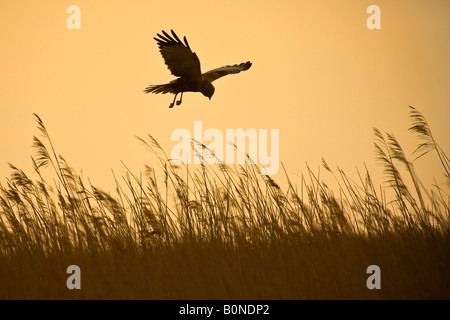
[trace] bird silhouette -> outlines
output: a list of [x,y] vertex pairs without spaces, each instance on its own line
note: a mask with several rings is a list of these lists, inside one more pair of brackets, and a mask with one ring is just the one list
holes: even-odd
[[[184,43],[179,39],[175,32],[171,30],[171,36],[163,30],[161,35],[159,32],[155,38],[161,54],[172,75],[176,76],[177,78],[168,83],[159,85],[151,85],[145,88],[144,93],[163,93],[161,94],[171,93],[175,95],[173,100],[169,107],[172,108],[174,104],[179,105],[182,103],[183,92],[200,92],[209,99],[213,96],[215,89],[212,82],[228,74],[235,74],[249,69],[253,64],[249,61],[233,65],[229,65],[211,70],[205,73],[201,73],[200,62],[196,54],[191,49],[185,36],[183,39]],[[177,96],[181,93],[180,99],[176,101]]]

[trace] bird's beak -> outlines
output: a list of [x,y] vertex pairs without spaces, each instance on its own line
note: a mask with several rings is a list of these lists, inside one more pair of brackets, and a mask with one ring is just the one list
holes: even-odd
[[209,97],[209,100],[211,100],[211,97]]

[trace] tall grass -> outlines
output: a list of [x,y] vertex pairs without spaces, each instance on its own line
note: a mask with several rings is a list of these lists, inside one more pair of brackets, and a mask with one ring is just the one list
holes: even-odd
[[[323,159],[323,168],[332,174],[338,186],[338,190],[331,190],[318,174],[309,168],[299,181],[294,181],[286,174],[287,189],[283,190],[270,176],[262,176],[255,164],[210,166],[203,164],[196,168],[174,165],[163,149],[151,135],[139,141],[155,155],[157,170],[147,165],[144,174],[135,175],[124,165],[126,173],[116,181],[115,193],[110,193],[84,181],[57,152],[43,121],[35,114],[40,137],[33,137],[34,150],[32,179],[23,171],[11,164],[11,177],[0,185],[0,298],[108,298],[203,299],[393,298],[449,298],[450,229],[448,189],[435,185],[429,191],[423,188],[414,170],[413,161],[409,160],[394,136],[374,128],[374,143],[377,160],[384,169],[389,190],[394,194],[393,199],[387,199],[383,188],[376,188],[367,169],[359,173],[356,181],[340,169],[332,170]],[[423,114],[410,106],[411,130],[421,141],[415,153],[419,158],[429,152],[436,152],[449,182],[450,161],[434,138]],[[73,291],[66,288],[66,267],[72,264],[78,264],[82,271],[82,289]],[[382,290],[369,290],[366,286],[366,268],[373,263],[382,269]],[[55,179],[50,183],[44,179],[49,170]]]

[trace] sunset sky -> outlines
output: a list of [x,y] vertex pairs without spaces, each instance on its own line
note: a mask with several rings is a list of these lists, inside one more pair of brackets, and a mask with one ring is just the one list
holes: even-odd
[[[60,0],[22,1],[0,0],[0,183],[4,182],[11,172],[7,163],[12,163],[33,177],[31,161],[33,135],[39,135],[33,113],[38,114],[45,123],[58,154],[63,155],[70,165],[93,183],[111,191],[114,180],[111,169],[119,176],[124,172],[121,160],[135,173],[143,171],[144,164],[159,167],[154,157],[135,138],[151,134],[169,154],[176,143],[170,140],[175,129],[186,129],[193,133],[195,121],[202,121],[203,130],[216,128],[225,134],[226,129],[279,129],[279,156],[292,179],[305,172],[305,162],[316,171],[323,157],[331,168],[341,167],[348,175],[357,177],[356,168],[363,169],[365,163],[372,174],[381,178],[382,168],[376,165],[372,127],[391,133],[397,138],[409,157],[419,141],[410,133],[409,105],[416,107],[426,117],[435,137],[445,151],[450,154],[450,1],[363,1],[359,0],[329,1],[161,1],[68,1]],[[250,61],[254,64],[248,71],[222,78],[213,83],[216,89],[211,101],[199,93],[185,93],[182,105],[169,109],[173,95],[144,94],[142,89],[151,84],[162,84],[174,79],[165,65],[153,36],[162,31],[172,29],[187,39],[199,58],[203,72],[226,65]],[[418,174],[427,187],[435,180],[443,181],[443,171],[435,154],[431,154],[414,162]],[[381,30],[368,30],[366,21],[370,15],[365,10],[373,3],[381,8]],[[81,8],[81,29],[69,30],[66,25],[68,7],[74,4]]]

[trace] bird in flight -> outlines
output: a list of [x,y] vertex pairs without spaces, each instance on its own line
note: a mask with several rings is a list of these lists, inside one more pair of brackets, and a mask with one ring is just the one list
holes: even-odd
[[[253,64],[249,61],[242,63],[233,65],[229,65],[211,70],[205,73],[201,73],[200,62],[198,57],[190,48],[186,37],[183,38],[184,43],[179,39],[175,32],[171,30],[171,36],[163,30],[161,35],[158,33],[154,39],[156,40],[161,54],[172,75],[179,77],[166,84],[158,85],[151,85],[144,89],[144,93],[163,93],[161,94],[171,93],[175,95],[173,101],[169,106],[171,109],[175,103],[179,106],[182,102],[183,92],[200,92],[209,99],[213,96],[215,89],[211,82],[229,74],[235,74],[249,69]],[[176,102],[177,95],[181,94],[180,99]]]

